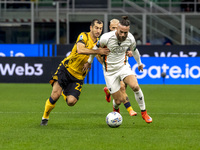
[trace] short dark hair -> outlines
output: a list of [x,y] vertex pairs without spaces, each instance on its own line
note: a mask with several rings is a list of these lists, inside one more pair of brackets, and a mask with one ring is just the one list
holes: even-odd
[[99,24],[103,24],[103,21],[102,21],[98,19],[93,19],[91,23],[92,28],[93,27],[95,23],[95,22]]
[[122,16],[122,20],[120,20],[120,24],[124,26],[130,26],[130,19],[129,21],[128,16]]

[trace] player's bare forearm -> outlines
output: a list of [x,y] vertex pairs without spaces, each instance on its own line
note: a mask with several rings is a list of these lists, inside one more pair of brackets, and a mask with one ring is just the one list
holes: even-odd
[[98,54],[97,52],[97,54],[104,55],[108,55],[110,52],[111,51],[107,48],[101,48],[101,47],[97,49]]
[[100,48],[96,50],[86,48],[85,45],[86,44],[81,43],[77,43],[77,52],[80,54],[97,54],[104,55],[108,55],[110,51],[109,50],[108,48]]

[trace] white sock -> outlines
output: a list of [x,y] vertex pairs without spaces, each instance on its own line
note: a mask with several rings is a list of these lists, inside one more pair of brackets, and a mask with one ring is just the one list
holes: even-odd
[[119,109],[119,105],[116,104],[114,98],[113,101],[113,106],[116,110]]
[[141,110],[145,110],[146,108],[145,104],[144,97],[142,90],[140,89],[139,91],[135,92],[134,91],[135,97],[135,98]]

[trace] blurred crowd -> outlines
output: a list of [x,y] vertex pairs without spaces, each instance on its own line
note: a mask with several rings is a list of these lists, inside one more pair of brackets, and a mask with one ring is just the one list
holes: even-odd
[[195,11],[200,12],[200,0],[182,0],[182,2],[180,6],[181,7],[181,11],[184,12],[194,12]]

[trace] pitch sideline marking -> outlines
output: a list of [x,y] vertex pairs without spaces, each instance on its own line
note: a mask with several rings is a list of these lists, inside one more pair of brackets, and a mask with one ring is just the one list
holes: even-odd
[[[50,113],[61,114],[103,114],[108,112],[97,112],[99,113],[95,112],[52,112]],[[181,115],[179,114],[184,115],[200,115],[200,113],[148,113],[151,114],[166,115]],[[2,112],[1,110],[0,114],[17,114],[28,113],[32,114],[39,113],[44,113],[42,112]],[[125,112],[120,113],[123,114],[125,114]]]

